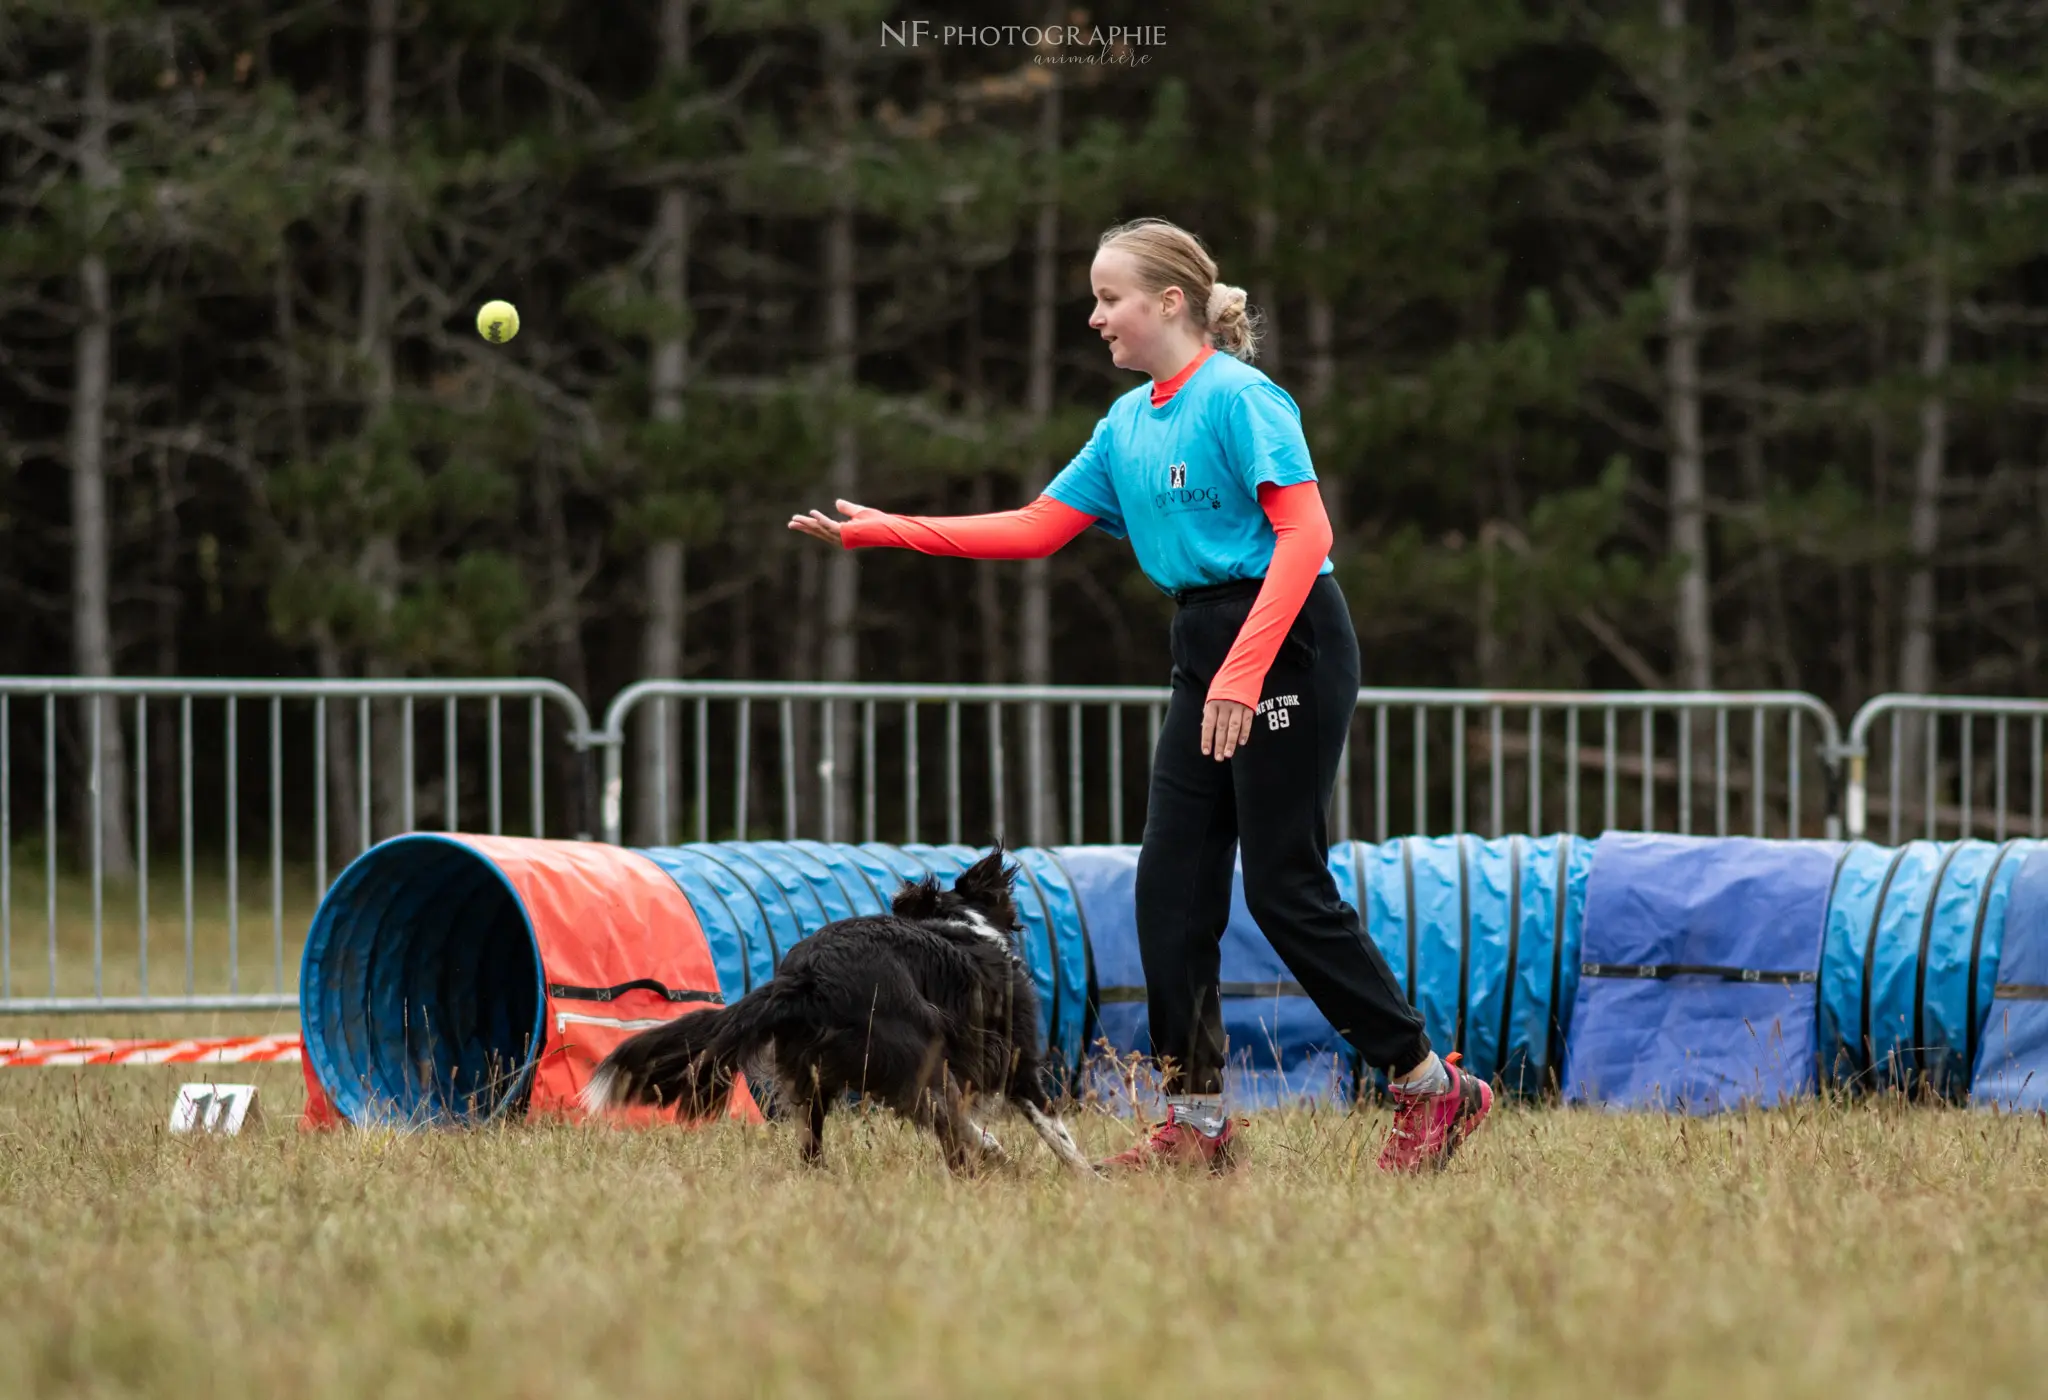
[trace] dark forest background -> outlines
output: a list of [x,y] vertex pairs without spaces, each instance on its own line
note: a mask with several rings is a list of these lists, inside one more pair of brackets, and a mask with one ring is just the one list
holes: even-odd
[[[825,0],[192,0],[9,0],[0,31],[0,675],[552,675],[598,707],[640,676],[1159,683],[1167,608],[1112,541],[1090,536],[1040,567],[830,552],[783,529],[789,513],[839,497],[929,513],[1021,504],[1074,452],[1127,377],[1088,329],[1087,265],[1105,224],[1156,213],[1196,228],[1267,319],[1262,365],[1302,403],[1372,684],[1813,690],[1842,714],[1880,690],[2040,693],[2047,576],[2048,4],[2038,0],[1553,0],[1324,0],[1146,5],[1139,14],[997,3],[947,10]],[[1153,25],[1150,44],[1035,50],[1021,33],[945,43],[944,25]],[[516,302],[524,329],[510,346],[486,346],[472,320],[489,297]]]

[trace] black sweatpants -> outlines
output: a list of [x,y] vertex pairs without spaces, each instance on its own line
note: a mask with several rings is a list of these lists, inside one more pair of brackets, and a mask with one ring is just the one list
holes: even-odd
[[1258,580],[1183,594],[1171,633],[1172,692],[1156,751],[1136,887],[1137,918],[1152,1041],[1171,1093],[1218,1094],[1225,1049],[1219,994],[1220,942],[1228,920],[1235,851],[1241,847],[1246,901],[1253,918],[1309,997],[1369,1065],[1401,1074],[1421,1062],[1430,1050],[1426,1032],[1355,910],[1341,900],[1329,868],[1326,816],[1359,685],[1359,650],[1346,603],[1333,578],[1324,574],[1314,585],[1265,679],[1250,738],[1224,763],[1200,751],[1205,696],[1257,597]]

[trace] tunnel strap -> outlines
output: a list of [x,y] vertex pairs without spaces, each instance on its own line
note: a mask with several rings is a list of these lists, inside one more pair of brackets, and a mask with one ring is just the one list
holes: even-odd
[[1994,998],[2002,1000],[2048,1001],[2048,985],[2023,983],[1999,983],[1994,985]]
[[1459,928],[1457,1009],[1453,1027],[1453,1049],[1462,1057],[1466,1050],[1470,1004],[1472,924],[1471,877],[1467,843],[1468,836],[1455,836],[1458,866],[1458,924]]
[[552,983],[548,985],[548,996],[558,1000],[609,1002],[628,991],[641,990],[653,992],[668,1001],[678,1003],[701,1002],[723,1006],[724,998],[719,991],[688,988],[672,989],[653,979],[642,978],[607,987],[583,987]]
[[1523,852],[1521,836],[1509,836],[1508,841],[1508,862],[1510,886],[1507,933],[1507,944],[1499,1040],[1496,1049],[1496,1068],[1505,1068],[1511,1052],[1516,984],[1520,959],[1519,940],[1522,921]]
[[1973,922],[1966,988],[1966,1002],[1964,1066],[1975,1067],[1982,1025],[1979,1013],[1979,993],[1984,935],[1988,914],[1996,891],[1999,872],[2009,853],[2021,843],[2018,837],[2001,844],[1984,879]]
[[1928,966],[1933,933],[1940,904],[1941,889],[1953,861],[1965,845],[1960,841],[1948,847],[1935,872],[1925,901],[1914,973],[1911,1052],[1916,1072],[1924,1074],[1928,1071],[1928,1056],[1934,1048],[1928,1045],[1926,1025]]
[[[1021,874],[1038,901],[1044,921],[1045,939],[1052,992],[1048,1019],[1049,1037],[1057,1034],[1064,1024],[1062,1010],[1062,970],[1059,952],[1057,921],[1051,904],[1030,865],[1020,859],[1016,864],[1016,871]],[[1013,952],[1013,957],[1029,968],[1020,955]],[[1024,935],[1021,929],[1015,942],[1021,942]]]
[[1552,933],[1552,960],[1550,994],[1548,1002],[1549,1022],[1546,1043],[1546,1071],[1560,1075],[1564,1057],[1564,1024],[1570,1010],[1563,1004],[1564,972],[1564,946],[1570,910],[1570,862],[1573,851],[1573,836],[1567,833],[1560,836],[1556,858],[1554,906]]
[[1879,941],[1886,901],[1897,874],[1912,846],[1908,843],[1899,847],[1892,856],[1874,904],[1862,953],[1863,965],[1859,994],[1860,998],[1859,1045],[1864,1051],[1867,1069],[1876,1069],[1873,1035],[1874,996],[1877,979],[1877,963]]
[[1799,985],[1818,983],[1818,973],[1814,971],[1775,971],[1707,965],[1675,964],[1646,965],[1587,962],[1580,968],[1584,977],[1661,980],[1685,976],[1709,977],[1729,982]]
[[[1222,982],[1218,984],[1219,996],[1232,998],[1254,998],[1305,997],[1307,993],[1299,982],[1285,981],[1268,983],[1238,982]],[[1146,989],[1142,986],[1132,987],[1101,987],[1097,998],[1101,1004],[1141,1004],[1147,1001]]]
[[1084,966],[1084,996],[1081,1045],[1083,1056],[1095,1041],[1100,1000],[1085,901],[1080,896],[1080,889],[1056,847],[1045,847],[1045,852],[1066,883],[1072,894],[1081,938]]

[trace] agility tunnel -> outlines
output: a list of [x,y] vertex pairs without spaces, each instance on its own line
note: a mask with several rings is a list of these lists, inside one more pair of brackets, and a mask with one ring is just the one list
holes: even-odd
[[[1510,1093],[1561,1088],[1566,1102],[1699,1113],[1811,1094],[1818,1088],[1917,1085],[2003,1107],[2048,1107],[2048,864],[2037,841],[1871,844],[1610,833],[1600,838],[1463,836],[1338,843],[1329,853],[1331,876],[1424,1020],[1432,1044]],[[959,846],[730,841],[636,851],[580,842],[417,834],[381,843],[344,870],[312,921],[300,982],[308,1080],[340,1120],[454,1124],[577,1110],[576,1095],[598,1058],[632,1032],[743,996],[773,976],[787,950],[833,920],[883,912],[902,882],[934,877],[947,884],[985,851]],[[1151,1092],[1126,1064],[1151,1053],[1135,905],[1136,846],[1017,849],[1018,952],[1036,983],[1050,1073],[1107,1101],[1144,1112]],[[1243,1108],[1349,1101],[1378,1081],[1294,980],[1247,910],[1239,872],[1220,946],[1227,1093]]]
[[[339,1117],[349,1122],[481,1123],[507,1116],[571,1112],[595,1062],[627,1035],[723,1001],[709,946],[689,900],[663,869],[645,855],[599,844],[500,837],[415,834],[386,840],[355,859],[326,894],[310,927],[301,967],[301,1013],[307,1069]],[[742,1095],[736,1113],[753,1107]]]
[[[579,1112],[576,1097],[598,1060],[623,1038],[683,1013],[735,1000],[771,976],[787,949],[833,920],[883,912],[902,883],[936,875],[945,885],[986,852],[964,847],[831,845],[811,842],[727,842],[638,851],[583,842],[420,834],[387,840],[356,859],[325,896],[309,931],[300,980],[307,1072],[341,1120],[479,1124],[507,1115]],[[1077,901],[1057,861],[1043,851],[1019,851],[1015,898],[1024,929],[1016,942],[1039,992],[1041,1025],[1053,1073],[1064,1081],[1081,1059],[1089,1003],[1086,942]],[[755,1105],[744,1094],[736,1112],[751,1114]]]
[[1969,840],[1947,843],[1917,840],[1895,848],[1856,842],[1840,861],[1829,902],[1820,983],[1818,1043],[1820,1069],[1829,1082],[1842,1088],[1923,1090],[1958,1101],[1968,1094],[1980,1036],[1993,1004],[2014,881],[2038,842]]
[[[1472,1071],[1517,1092],[1535,1093],[1556,1073],[1577,978],[1585,896],[1595,843],[1569,836],[1481,838],[1469,836],[1338,843],[1329,854],[1339,896],[1356,910],[1412,1003],[1420,1008],[1433,1046],[1458,1053]],[[1348,1101],[1362,1090],[1370,1072],[1288,972],[1245,906],[1241,866],[1233,877],[1230,916],[1219,947],[1221,1007],[1227,1043],[1225,1094],[1248,1108],[1291,1102]],[[1151,1054],[1134,895],[1138,847],[1059,847],[1052,853],[1068,873],[1085,919],[1097,982],[1097,1034],[1114,1058]],[[1114,1076],[1095,1074],[1089,1084],[1101,1098],[1117,1094]]]

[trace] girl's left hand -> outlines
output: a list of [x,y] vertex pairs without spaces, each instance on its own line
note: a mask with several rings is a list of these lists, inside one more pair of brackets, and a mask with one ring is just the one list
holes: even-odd
[[[833,519],[814,508],[805,515],[792,516],[787,527],[834,545],[840,545],[842,528],[847,521]],[[849,520],[867,511],[866,507],[841,499],[834,502],[836,507]]]
[[1253,708],[1237,702],[1225,700],[1210,700],[1205,704],[1201,740],[1201,751],[1205,756],[1212,755],[1219,761],[1228,760],[1238,748],[1248,744],[1254,713]]

